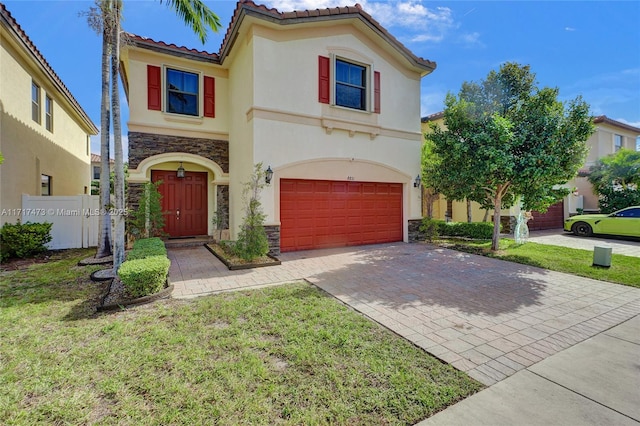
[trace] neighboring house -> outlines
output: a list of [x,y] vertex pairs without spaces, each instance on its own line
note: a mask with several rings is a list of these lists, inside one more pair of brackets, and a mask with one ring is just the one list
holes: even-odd
[[[589,147],[589,153],[584,165],[581,169],[578,177],[566,184],[567,188],[577,188],[576,192],[568,196],[562,201],[551,206],[545,214],[533,212],[533,220],[528,223],[530,230],[555,229],[562,228],[564,220],[573,214],[577,214],[577,208],[582,208],[586,211],[598,211],[598,199],[586,177],[591,166],[595,164],[596,160],[605,156],[616,152],[622,148],[636,150],[636,139],[640,134],[640,129],[608,118],[604,116],[597,116],[593,121],[596,126],[596,132],[585,142]],[[433,204],[434,217],[440,219],[449,219],[458,222],[467,220],[467,210],[465,202],[453,202],[442,196]],[[423,134],[430,132],[430,124],[435,124],[444,127],[444,112],[438,112],[421,119]],[[509,209],[503,209],[501,213],[504,226],[512,225],[520,210],[518,206],[514,206]],[[484,218],[485,212],[477,203],[472,203],[472,221],[480,221]]]
[[596,132],[588,139],[587,143],[590,149],[585,164],[581,169],[578,177],[569,182],[569,186],[576,188],[578,192],[583,198],[583,209],[587,212],[594,212],[599,211],[598,200],[598,196],[594,194],[592,186],[588,180],[589,171],[590,167],[594,165],[598,159],[602,158],[614,153],[623,148],[636,151],[637,147],[637,138],[640,137],[640,128],[635,127],[609,118],[603,115],[594,118],[593,122],[596,126]]
[[358,6],[293,12],[282,12],[242,0],[237,6],[218,54],[209,53],[132,35],[122,52],[123,78],[129,104],[129,206],[135,208],[139,203],[143,182],[160,181],[166,222],[165,231],[173,237],[213,234],[212,218],[217,210],[227,216],[231,238],[236,238],[244,216],[243,187],[258,162],[273,171],[273,181],[260,193],[272,252],[409,240],[409,229],[421,219],[420,192],[412,185],[420,169],[420,80],[435,69],[436,63],[415,56]]
[[0,149],[5,159],[0,168],[0,208],[4,213],[0,217],[0,225],[8,222],[15,223],[21,215],[12,213],[22,208],[22,194],[35,195],[75,195],[88,193],[90,184],[89,173],[90,165],[89,136],[99,133],[96,127],[61,80],[3,4],[0,3]]
[[[95,154],[91,154],[90,158],[91,160],[91,180],[99,180],[101,172],[101,155]],[[110,172],[113,171],[114,160],[110,158],[109,163]]]

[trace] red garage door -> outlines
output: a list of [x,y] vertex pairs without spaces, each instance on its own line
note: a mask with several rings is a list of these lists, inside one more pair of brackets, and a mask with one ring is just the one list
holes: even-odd
[[562,201],[549,207],[546,213],[542,214],[534,211],[532,213],[533,220],[531,220],[527,223],[529,230],[536,230],[555,229],[562,228],[564,223],[564,206]]
[[282,179],[280,185],[281,251],[290,251],[402,241],[402,184],[392,183],[379,183]]

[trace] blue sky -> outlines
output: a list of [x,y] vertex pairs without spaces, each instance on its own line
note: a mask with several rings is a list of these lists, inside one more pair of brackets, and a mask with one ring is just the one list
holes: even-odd
[[[540,86],[559,87],[561,100],[569,100],[581,95],[591,106],[592,115],[602,115],[640,127],[640,1],[429,1],[411,0],[387,1],[359,0],[361,6],[418,56],[437,62],[437,69],[422,80],[421,111],[422,116],[441,111],[446,92],[457,93],[463,81],[478,81],[507,61],[530,65]],[[10,1],[5,5],[97,125],[100,121],[100,39],[78,14],[92,6],[92,1]],[[204,46],[167,6],[155,0],[125,0],[123,29],[130,32],[158,40],[217,53],[235,6],[234,1],[207,1],[208,5],[219,15],[222,25],[220,33],[212,33]],[[356,0],[273,0],[261,2],[278,10],[310,9],[354,4]],[[123,97],[123,124],[128,120],[128,111]],[[92,152],[100,152],[97,138],[92,144]]]

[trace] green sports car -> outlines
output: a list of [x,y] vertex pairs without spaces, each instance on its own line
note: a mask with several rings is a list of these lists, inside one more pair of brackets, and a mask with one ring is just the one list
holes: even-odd
[[568,232],[572,232],[576,235],[581,236],[589,236],[593,234],[599,234],[634,237],[640,237],[640,206],[632,206],[615,212],[610,214],[595,214],[579,215],[571,217],[564,222],[564,230]]

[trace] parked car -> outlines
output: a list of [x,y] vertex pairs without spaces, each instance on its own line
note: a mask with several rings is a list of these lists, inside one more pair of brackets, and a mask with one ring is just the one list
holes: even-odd
[[640,206],[633,206],[619,210],[610,214],[595,214],[579,215],[571,217],[564,222],[564,230],[568,232],[572,232],[576,235],[581,236],[589,236],[593,234],[601,234],[623,236],[640,237]]

